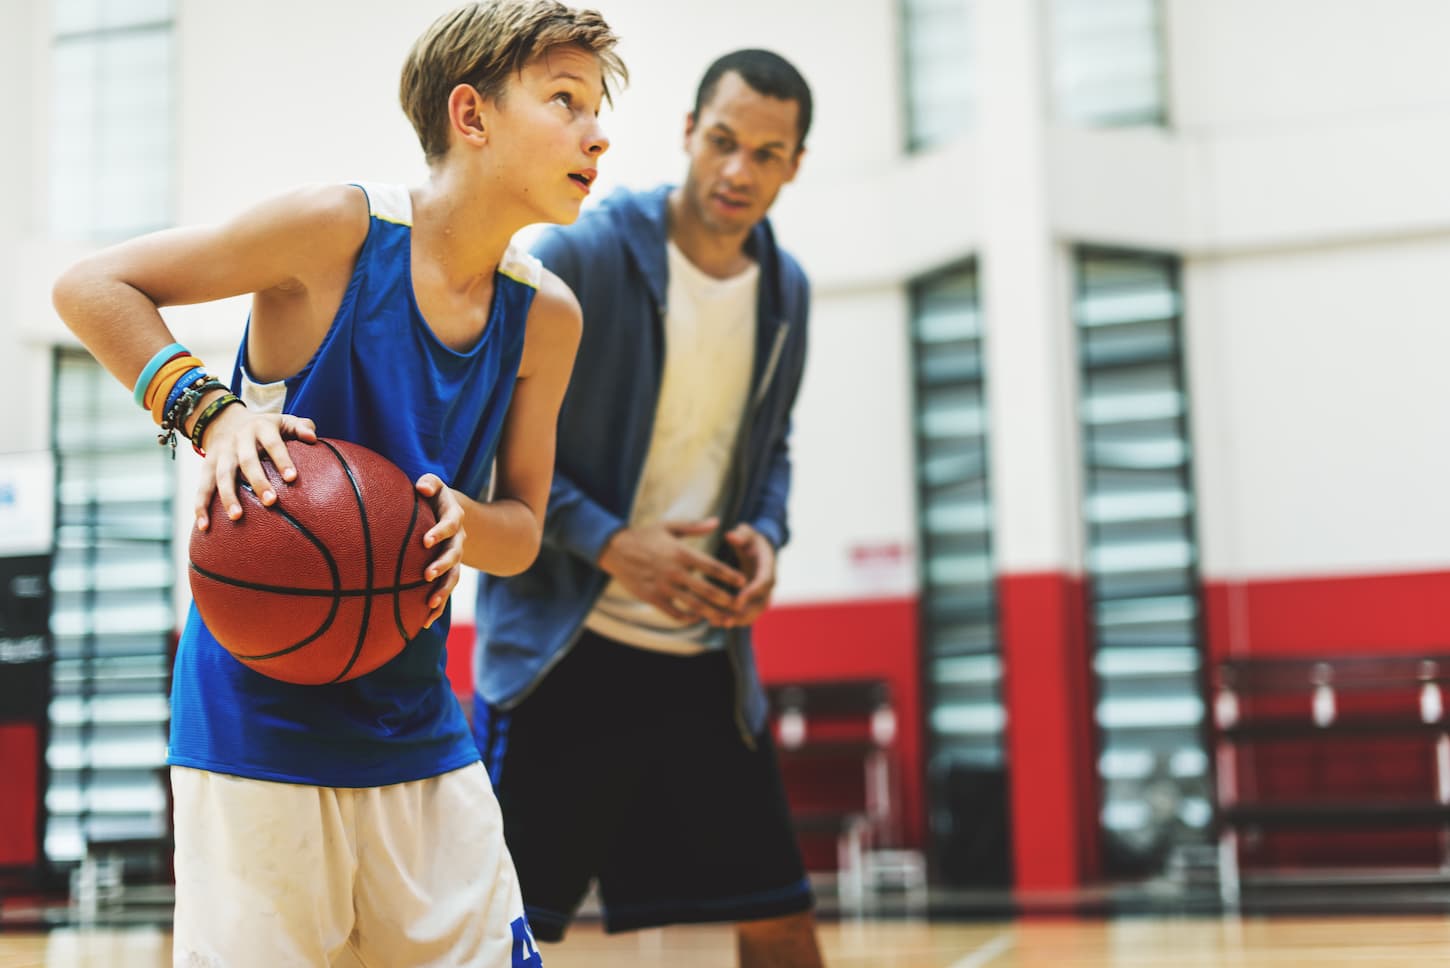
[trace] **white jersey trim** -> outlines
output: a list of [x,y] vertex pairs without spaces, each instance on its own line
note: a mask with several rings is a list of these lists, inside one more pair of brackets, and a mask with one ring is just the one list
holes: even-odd
[[503,256],[498,271],[507,277],[537,290],[541,286],[543,271],[543,264],[538,258],[510,243]]
[[370,215],[375,218],[409,227],[413,225],[413,214],[410,193],[406,185],[354,182],[355,185],[363,190],[368,200]]
[[287,389],[285,379],[267,383],[260,383],[254,380],[247,371],[245,365],[241,365],[239,369],[241,374],[241,400],[249,410],[259,413],[283,413]]

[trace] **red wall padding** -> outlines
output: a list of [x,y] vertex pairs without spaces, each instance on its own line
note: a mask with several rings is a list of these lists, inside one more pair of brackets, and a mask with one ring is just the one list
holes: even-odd
[[31,866],[38,862],[37,828],[39,803],[38,779],[39,753],[39,737],[37,727],[31,723],[0,724],[0,780],[6,792],[0,799],[0,867]]
[[[1450,654],[1450,571],[1205,581],[1204,595],[1210,659],[1277,657],[1309,658],[1379,654]],[[1363,737],[1328,735],[1241,746],[1238,772],[1241,800],[1277,801],[1403,799],[1421,802],[1434,799],[1434,741],[1422,735]],[[1435,866],[1441,854],[1441,833],[1430,828],[1369,829],[1362,825],[1341,830],[1321,827],[1298,831],[1270,828],[1242,840],[1243,864],[1261,869],[1336,866]],[[1335,691],[1338,721],[1387,719],[1414,723],[1419,717],[1418,689],[1410,682],[1401,688],[1371,692]],[[1299,694],[1272,697],[1242,696],[1244,718],[1310,720],[1312,697],[1308,686]]]

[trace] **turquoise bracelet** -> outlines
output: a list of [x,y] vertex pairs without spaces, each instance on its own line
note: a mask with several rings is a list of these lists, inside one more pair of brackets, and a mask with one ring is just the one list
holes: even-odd
[[143,402],[146,390],[158,371],[170,360],[189,351],[179,343],[173,343],[157,352],[143,369],[134,388],[133,396],[137,406],[145,408]]

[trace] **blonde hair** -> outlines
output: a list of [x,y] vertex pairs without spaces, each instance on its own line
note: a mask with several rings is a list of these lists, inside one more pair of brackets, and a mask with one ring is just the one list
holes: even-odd
[[430,164],[447,153],[449,142],[448,98],[456,85],[467,82],[486,97],[497,98],[503,94],[510,76],[518,74],[531,60],[558,45],[575,45],[595,55],[602,65],[605,97],[611,99],[610,80],[627,81],[627,70],[614,49],[619,39],[597,11],[574,9],[554,0],[486,0],[463,5],[439,17],[414,43],[403,65],[399,94],[401,106],[411,122]]

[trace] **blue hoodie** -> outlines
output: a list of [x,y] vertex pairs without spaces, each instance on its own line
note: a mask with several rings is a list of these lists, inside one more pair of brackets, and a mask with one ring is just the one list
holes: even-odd
[[[670,185],[643,194],[620,190],[571,226],[550,229],[533,251],[575,292],[583,309],[584,328],[573,374],[559,417],[556,463],[541,551],[530,569],[510,579],[481,574],[477,602],[478,645],[475,655],[475,690],[486,704],[507,709],[520,702],[573,645],[608,580],[595,563],[610,536],[627,525],[650,441],[663,368],[667,282],[666,215]],[[760,267],[759,303],[751,393],[727,486],[721,531],[747,521],[779,550],[788,540],[786,509],[790,481],[789,424],[805,361],[810,288],[798,263],[776,245],[768,220],[759,223],[745,246]],[[724,636],[736,676],[737,724],[749,743],[765,725],[766,704],[754,663],[749,629],[732,629]]]

